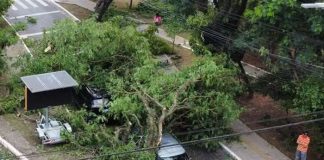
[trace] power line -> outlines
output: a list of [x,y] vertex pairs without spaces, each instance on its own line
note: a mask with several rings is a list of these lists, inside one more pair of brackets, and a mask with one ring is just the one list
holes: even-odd
[[[321,66],[315,66],[311,64],[305,64],[308,66],[306,66],[303,64],[301,64],[290,58],[274,54],[268,53],[269,56],[275,57],[282,61],[283,61],[293,66],[298,66],[298,68],[311,73],[317,77],[318,77],[322,79],[323,78],[321,74],[318,74],[318,72],[309,68],[306,68],[310,66],[315,67],[319,70]],[[216,43],[220,45],[228,45],[228,42],[232,42],[235,40],[231,38],[231,37],[223,35],[222,33],[212,30],[208,28],[205,28],[205,30],[200,28],[196,28],[198,29],[202,32],[207,34],[212,35],[213,38],[212,39],[217,41],[213,41],[213,43]],[[253,46],[246,42],[243,42],[243,45],[254,51],[259,52],[260,49],[254,46]],[[284,79],[273,74],[270,74],[273,76],[287,82],[292,80]],[[146,4],[153,8],[155,8],[157,7],[153,6],[149,3],[150,4]],[[223,28],[225,27],[218,24],[214,24],[213,26],[219,25],[220,26]],[[247,52],[248,54],[252,54],[253,53]],[[229,28],[228,26],[227,29]]]
[[[263,120],[248,122],[244,122],[244,124],[248,125],[262,123],[268,122],[272,122],[285,119],[293,118],[297,118],[305,116],[313,115],[322,114],[324,113],[324,110],[320,111],[314,112],[309,113],[299,114],[298,115],[286,116],[274,118],[267,119]],[[174,133],[174,135],[184,135],[194,133],[198,133],[210,131],[218,129],[221,129],[221,128],[217,127],[219,128],[214,127],[216,128],[210,128],[196,131],[192,131],[179,133]],[[222,128],[222,129],[226,128],[230,128],[229,127],[226,127]]]
[[[228,41],[233,41],[235,40],[231,38],[227,36],[226,36],[219,32],[211,30],[212,29],[208,29],[206,30],[202,30],[204,34],[205,33],[206,33],[212,36],[213,36],[214,40],[223,40],[223,43],[221,43],[217,41],[215,41],[219,43],[218,44],[226,45]],[[283,59],[284,60],[288,60],[287,63],[294,66],[299,66],[301,70],[302,69],[312,73],[319,73],[315,70],[312,70],[308,68],[302,64],[301,64],[294,62],[288,61],[291,60],[285,57],[269,53],[270,56],[272,56]],[[256,51],[259,51],[259,49],[255,47],[248,44],[248,43],[245,42],[242,44],[249,48]],[[322,75],[318,74],[316,74],[316,76],[320,76],[321,79],[322,77]],[[249,54],[251,54],[252,53],[246,52]],[[277,78],[279,78],[278,76]],[[210,31],[207,31],[208,30]],[[216,37],[218,38],[215,38]]]
[[[296,61],[292,59],[287,57],[281,56],[276,54],[266,53],[269,55],[274,56],[282,60],[294,61],[294,62]],[[237,19],[242,19],[248,22],[248,20],[244,17],[240,15],[239,15],[229,12],[226,11],[227,14],[228,13],[231,15],[227,15],[233,17]],[[323,66],[313,65],[315,64],[304,63],[304,65],[310,66],[320,69],[324,69],[324,67]],[[142,4],[147,5],[151,7],[152,8],[159,9],[158,7],[152,6],[152,4],[148,2]],[[291,32],[286,31],[286,29],[284,33],[284,31],[279,31],[282,30],[284,30],[279,28],[277,29],[281,29],[280,30],[278,30],[275,30],[284,34],[291,33]],[[261,22],[259,22],[268,27],[269,27],[269,26],[273,28],[277,28],[277,27],[272,26],[270,25],[266,25]],[[216,25],[223,25],[223,29],[225,27],[224,24],[213,24]],[[254,47],[253,47],[258,53],[259,51],[259,49]],[[227,30],[228,29],[234,30],[234,28],[231,28],[227,26]],[[226,13],[221,13],[221,14],[225,14]],[[311,70],[309,69],[309,71],[313,71]],[[183,18],[182,18],[183,20],[185,19]],[[301,65],[303,64],[298,64]],[[167,10],[166,12],[168,12]],[[233,40],[232,38],[231,40]],[[323,42],[322,44],[324,44]],[[287,48],[288,50],[288,47]]]
[[[288,63],[295,66],[299,66],[300,68],[308,71],[312,73],[319,73],[315,70],[312,70],[308,68],[305,65],[305,64],[296,63],[295,60],[293,60],[289,58],[281,56],[275,54],[267,53],[268,55],[273,56],[286,61]],[[233,41],[235,40],[231,38],[227,36],[226,36],[219,32],[211,30],[212,29],[208,29],[206,30],[201,30],[205,33],[207,33],[211,35],[216,35],[216,37],[221,37],[219,38],[228,41]],[[259,50],[259,49],[255,47],[250,45],[246,42],[243,42],[242,44],[250,49],[258,52]],[[316,75],[319,76],[322,78],[322,76],[320,75]],[[220,40],[218,39],[213,39],[216,40]],[[249,52],[246,53],[250,54]],[[226,44],[225,41],[224,44]],[[208,30],[210,31],[207,31]],[[324,70],[323,71],[324,73]]]
[[[323,114],[324,112],[324,110],[320,110],[322,111],[318,111],[306,113],[289,116],[286,116],[274,118],[262,120],[249,122],[247,122],[243,123],[248,125],[250,124],[254,124],[268,122],[272,122],[284,119],[291,118],[296,118],[305,116]],[[229,127],[215,127],[211,128],[198,130],[195,130],[186,132],[182,132],[174,133],[175,136],[188,135],[194,133],[199,133],[220,129],[231,128]],[[60,150],[48,151],[36,153],[26,154],[21,155],[21,156],[30,157],[35,157],[43,155],[48,154],[59,152],[70,151],[78,150],[76,147],[75,149],[71,149],[67,150],[66,149]],[[147,137],[147,135],[140,135],[142,136],[137,136],[140,137]],[[12,158],[16,156],[12,156],[10,157],[3,157],[6,158]],[[156,136],[157,138],[157,135]]]
[[[229,38],[227,37],[222,37],[226,40],[229,40]],[[163,146],[166,147],[168,146]],[[226,38],[227,38],[228,39],[226,39]],[[232,38],[232,40],[233,40],[233,39]],[[286,58],[286,57],[285,56],[285,58]],[[248,122],[248,124],[249,124],[249,123]]]
[[258,129],[253,130],[249,131],[242,132],[229,134],[219,136],[211,137],[195,140],[181,142],[178,144],[167,145],[163,145],[158,147],[153,147],[143,148],[135,150],[120,152],[95,156],[85,157],[87,158],[81,158],[77,160],[80,160],[94,159],[96,158],[107,157],[125,155],[140,152],[148,151],[157,149],[162,148],[176,146],[183,145],[181,146],[189,145],[211,141],[228,138],[231,137],[239,136],[241,135],[248,134],[265,131],[282,128],[294,126],[304,124],[316,122],[324,120],[324,118],[317,118],[319,119],[307,120],[309,121],[304,121],[293,123],[282,125],[275,126]]

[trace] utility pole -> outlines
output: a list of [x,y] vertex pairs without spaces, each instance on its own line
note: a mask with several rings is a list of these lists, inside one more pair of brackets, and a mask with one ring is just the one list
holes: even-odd
[[315,8],[324,9],[324,3],[303,3],[302,2],[301,7],[306,8]]

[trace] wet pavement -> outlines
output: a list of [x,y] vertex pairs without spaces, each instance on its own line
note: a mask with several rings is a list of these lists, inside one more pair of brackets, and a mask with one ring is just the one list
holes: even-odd
[[[9,25],[14,25],[20,22],[27,23],[26,29],[22,31],[18,31],[18,35],[22,38],[27,38],[31,37],[36,38],[40,38],[45,30],[53,26],[54,23],[60,20],[67,19],[74,19],[71,15],[61,8],[56,4],[50,0],[14,0],[14,2],[7,12],[5,16],[4,16],[6,20],[11,24]],[[36,20],[36,23],[32,23],[28,22],[28,17],[32,17],[32,19]]]

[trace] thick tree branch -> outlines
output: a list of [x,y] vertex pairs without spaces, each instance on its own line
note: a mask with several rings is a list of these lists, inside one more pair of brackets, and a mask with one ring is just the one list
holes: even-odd
[[165,109],[165,106],[163,105],[154,98],[147,93],[142,89],[141,88],[141,92],[153,102],[159,106],[162,110]]
[[[168,116],[175,112],[176,110],[180,110],[176,108],[179,106],[178,102],[179,94],[180,96],[181,92],[186,91],[188,87],[192,84],[197,82],[200,79],[198,78],[197,78],[193,80],[189,80],[184,83],[184,84],[179,87],[175,94],[175,96],[173,100],[173,103],[168,112],[167,115]],[[188,98],[183,99],[185,100]],[[184,101],[181,102],[184,103]]]

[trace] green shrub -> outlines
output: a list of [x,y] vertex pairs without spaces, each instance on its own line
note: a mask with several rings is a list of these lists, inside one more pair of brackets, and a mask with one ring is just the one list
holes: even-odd
[[150,45],[150,51],[151,51],[153,55],[170,54],[172,54],[172,47],[165,41],[161,38],[156,36],[155,33],[157,31],[158,31],[156,26],[149,26],[144,35],[148,40]]
[[10,28],[6,28],[4,29],[0,29],[0,49],[2,49],[6,46],[12,45],[13,44],[17,42],[18,38],[15,34],[15,32]]
[[36,24],[37,23],[37,19],[33,17],[29,17],[28,15],[27,20],[27,22],[32,24]]
[[167,54],[172,54],[172,49],[169,44],[162,39],[156,36],[152,36],[149,40],[150,42],[150,46],[152,54],[156,55]]
[[16,23],[13,27],[14,27],[16,31],[21,31],[26,29],[27,25],[25,22],[20,22]]
[[0,115],[6,113],[13,113],[16,109],[19,104],[19,98],[12,96],[8,97],[7,97],[0,102],[1,105],[0,110]]
[[0,75],[4,73],[5,72],[7,68],[7,64],[4,57],[5,56],[1,53],[1,49],[0,51]]

